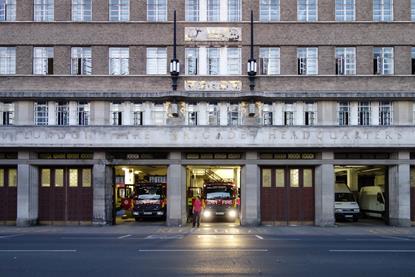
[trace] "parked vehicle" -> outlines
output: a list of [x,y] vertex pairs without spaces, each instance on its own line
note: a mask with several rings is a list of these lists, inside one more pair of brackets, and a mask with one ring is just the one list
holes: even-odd
[[379,186],[367,186],[361,188],[359,195],[359,203],[363,214],[367,216],[380,218],[384,217],[385,213],[385,202],[386,204],[383,188]]
[[350,219],[355,222],[359,220],[360,209],[358,204],[352,192],[349,188],[345,183],[336,183],[335,186],[335,219]]
[[134,200],[133,216],[134,216],[136,221],[146,217],[159,218],[166,218],[166,209],[167,203],[166,192],[166,184],[152,184],[144,183],[136,185],[136,194]]
[[233,221],[238,217],[237,201],[238,195],[236,186],[232,183],[207,183],[203,185],[202,193],[202,197],[204,204],[203,219],[206,220],[215,219],[221,218]]

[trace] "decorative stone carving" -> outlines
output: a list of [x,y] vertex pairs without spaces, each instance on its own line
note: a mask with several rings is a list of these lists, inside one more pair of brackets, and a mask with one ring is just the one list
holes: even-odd
[[242,87],[242,85],[241,81],[196,81],[186,80],[185,83],[185,90],[190,91],[241,91]]
[[235,27],[185,27],[185,42],[198,41],[198,42],[205,41],[228,41],[233,42],[241,41],[241,28]]

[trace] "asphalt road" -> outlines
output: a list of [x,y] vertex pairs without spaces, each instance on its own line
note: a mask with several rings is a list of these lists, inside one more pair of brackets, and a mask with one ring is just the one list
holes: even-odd
[[187,276],[200,275],[253,276],[257,275],[272,276],[401,276],[415,276],[415,235],[332,235],[296,235],[294,231],[292,235],[265,234],[252,231],[240,232],[238,228],[226,228],[203,227],[199,229],[188,229],[178,232],[161,232],[144,234],[140,232],[135,232],[133,227],[131,234],[101,233],[98,227],[95,232],[79,233],[34,232],[0,233],[0,277],[19,276],[119,276]]

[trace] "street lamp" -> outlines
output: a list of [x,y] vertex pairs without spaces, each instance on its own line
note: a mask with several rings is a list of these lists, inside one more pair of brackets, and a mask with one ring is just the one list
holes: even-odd
[[253,16],[253,12],[251,9],[251,38],[250,55],[250,59],[248,60],[247,67],[247,72],[250,82],[250,89],[252,92],[255,88],[255,78],[257,71],[257,64],[255,59],[254,58],[254,33]]
[[180,72],[180,64],[178,59],[177,58],[173,58],[170,62],[170,72],[172,80],[172,88],[173,90],[177,90],[177,82]]
[[173,45],[173,58],[170,62],[170,72],[172,80],[172,90],[177,90],[177,83],[180,72],[180,64],[178,58],[177,60],[176,50],[177,46],[176,39],[176,28],[177,30],[176,21],[176,10],[174,10],[174,25],[173,40],[174,38]]
[[247,72],[250,82],[250,90],[254,90],[255,86],[255,77],[257,73],[257,64],[256,60],[251,57],[252,58],[248,60],[247,67]]

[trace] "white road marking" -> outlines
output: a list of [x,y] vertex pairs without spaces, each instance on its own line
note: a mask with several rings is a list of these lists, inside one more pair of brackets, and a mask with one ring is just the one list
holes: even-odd
[[383,249],[335,249],[333,250],[329,250],[329,252],[333,252],[356,253],[415,253],[415,250],[395,250],[387,249],[389,250]]
[[169,235],[171,236],[165,235],[150,235],[145,238],[146,239],[160,239],[164,240],[171,239],[182,239],[185,237],[182,235]]
[[62,237],[59,239],[70,240],[113,240],[118,238],[115,237]]
[[261,240],[265,239],[261,236],[257,235],[256,235],[257,238]]
[[129,235],[126,235],[118,237],[118,239],[121,239],[126,238],[132,236],[128,234]]
[[268,249],[140,249],[137,251],[142,252],[268,252]]
[[11,238],[22,236],[24,235],[22,234],[16,234],[12,235],[6,235],[0,236],[0,239]]
[[383,238],[387,239],[391,239],[398,240],[407,241],[411,240],[410,238],[406,238],[393,236],[380,236]]
[[53,250],[47,249],[9,249],[5,250],[0,250],[0,252],[54,252],[52,253],[61,252],[77,252],[77,250],[71,249],[57,249]]
[[299,241],[302,239],[290,238],[269,238],[271,239],[266,239],[264,240],[277,241]]
[[382,242],[388,241],[390,241],[389,242],[398,240],[403,241],[411,241],[414,239],[410,238],[395,237],[389,236],[380,236],[380,238],[376,238],[358,239],[345,239],[348,241],[366,241],[370,242],[370,241],[375,242],[384,241]]

